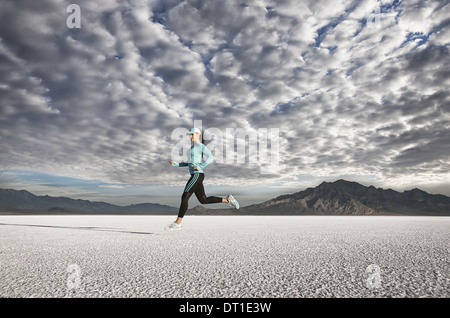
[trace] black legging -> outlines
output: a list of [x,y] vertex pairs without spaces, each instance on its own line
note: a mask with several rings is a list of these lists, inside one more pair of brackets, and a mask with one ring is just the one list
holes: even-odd
[[204,186],[203,187],[204,173],[193,173],[188,181],[185,187],[183,194],[181,198],[181,204],[179,210],[178,217],[183,218],[187,210],[188,206],[188,202],[190,197],[194,193],[201,204],[221,203],[223,198],[219,197],[211,196],[207,197],[205,193]]

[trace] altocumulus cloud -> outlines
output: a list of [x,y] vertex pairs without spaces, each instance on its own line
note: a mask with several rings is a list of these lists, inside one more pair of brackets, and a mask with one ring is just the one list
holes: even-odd
[[116,184],[179,184],[180,171],[169,167],[170,152],[176,141],[171,140],[171,132],[178,127],[190,127],[195,119],[203,121],[203,128],[243,128],[251,132],[261,128],[280,128],[280,156],[283,167],[278,175],[261,175],[259,164],[217,164],[207,172],[211,183],[233,186],[265,182],[280,186],[294,184],[306,174],[309,180],[342,176],[366,176],[381,186],[410,186],[445,183],[450,178],[450,116],[449,1],[349,1],[322,0],[306,1],[107,1],[75,1],[81,8],[81,29],[69,29],[66,24],[68,5],[74,1],[50,0],[5,0],[0,3],[0,157],[2,170],[25,170]]

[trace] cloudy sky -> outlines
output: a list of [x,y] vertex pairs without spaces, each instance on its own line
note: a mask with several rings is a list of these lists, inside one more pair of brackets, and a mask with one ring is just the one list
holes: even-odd
[[[0,6],[0,188],[26,189],[36,194],[59,195],[121,204],[155,202],[177,206],[183,188],[189,176],[187,169],[170,167],[171,151],[180,140],[171,134],[179,128],[190,128],[195,120],[201,120],[203,129],[213,128],[224,133],[227,128],[240,128],[248,132],[274,128],[279,129],[279,170],[270,174],[264,173],[264,163],[247,156],[245,163],[215,162],[205,169],[207,194],[218,195],[233,193],[245,205],[341,178],[379,187],[401,190],[418,187],[433,193],[450,194],[450,57],[450,1],[396,0],[278,0],[228,1],[112,0],[2,0]],[[80,28],[70,28],[67,22],[75,22],[67,8],[72,2],[80,6]]]

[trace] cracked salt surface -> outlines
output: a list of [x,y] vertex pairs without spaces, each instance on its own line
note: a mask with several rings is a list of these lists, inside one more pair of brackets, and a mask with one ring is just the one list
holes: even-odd
[[284,297],[450,297],[450,266],[450,217],[339,216],[185,216],[183,231],[166,232],[163,227],[174,220],[174,216],[0,216],[0,297]]

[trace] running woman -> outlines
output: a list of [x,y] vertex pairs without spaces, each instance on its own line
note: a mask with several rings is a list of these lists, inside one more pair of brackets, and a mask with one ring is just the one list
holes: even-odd
[[[239,210],[239,204],[231,194],[225,197],[206,196],[203,184],[204,176],[203,169],[212,162],[214,158],[210,150],[200,141],[201,131],[197,128],[192,128],[188,134],[192,142],[190,150],[188,154],[189,162],[182,162],[178,163],[173,161],[169,161],[172,166],[181,167],[188,166],[191,176],[184,189],[181,199],[181,203],[177,219],[172,223],[166,227],[166,230],[172,231],[173,230],[177,230],[182,228],[181,223],[188,207],[188,202],[192,194],[194,193],[201,204],[223,203],[227,203]],[[203,154],[204,154],[208,157],[203,163],[202,160]]]

